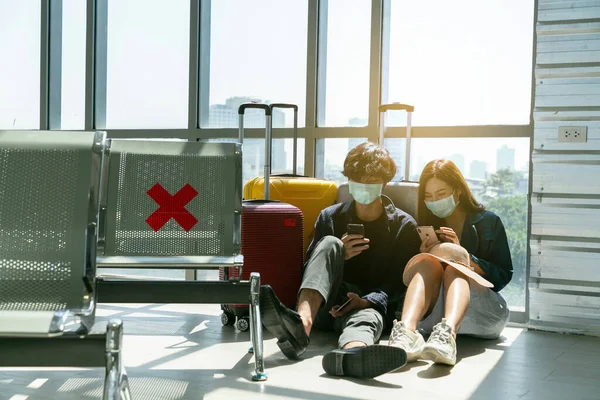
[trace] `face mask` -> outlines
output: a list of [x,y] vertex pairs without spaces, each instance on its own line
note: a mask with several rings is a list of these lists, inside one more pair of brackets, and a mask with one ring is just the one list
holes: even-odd
[[352,196],[356,202],[365,205],[369,204],[373,202],[380,197],[382,190],[383,184],[366,184],[350,181],[349,184],[349,192]]
[[436,201],[430,202],[432,201],[425,201],[425,204],[430,211],[436,216],[440,218],[445,218],[451,215],[459,204],[454,201],[454,191],[453,194],[443,199]]

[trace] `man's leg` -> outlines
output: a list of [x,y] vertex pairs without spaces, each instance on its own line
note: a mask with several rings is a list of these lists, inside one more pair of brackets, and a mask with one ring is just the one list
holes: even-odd
[[[326,318],[330,309],[334,306],[337,301],[337,297],[343,278],[344,256],[344,248],[341,240],[333,236],[327,236],[320,241],[307,264],[299,293],[298,306],[298,312],[302,320],[307,335],[310,335],[313,323],[320,311]],[[323,308],[323,303],[326,303]]]
[[384,322],[383,316],[376,309],[368,308],[353,312],[345,316],[336,318],[336,330],[342,330],[338,342],[339,350],[335,350],[325,355],[322,364],[324,369],[328,374],[342,376],[350,376],[360,378],[372,378],[397,369],[405,365],[407,360],[405,351],[398,347],[375,345],[382,333]]
[[327,236],[319,242],[306,266],[299,294],[298,307],[298,312],[286,308],[277,298],[271,287],[266,285],[261,288],[260,303],[262,321],[265,327],[278,338],[278,345],[287,358],[296,359],[302,355],[308,346],[309,341],[308,337],[318,312],[325,301],[336,295],[343,278],[344,253],[343,244],[337,237]]

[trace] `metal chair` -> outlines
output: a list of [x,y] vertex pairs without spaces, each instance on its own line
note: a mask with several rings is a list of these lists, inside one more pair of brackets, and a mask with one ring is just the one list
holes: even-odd
[[[242,267],[241,244],[242,180],[242,152],[240,143],[137,140],[113,140],[107,148],[101,197],[100,232],[98,243],[98,265],[103,267],[195,270],[201,268]],[[98,279],[100,302],[126,303],[183,303],[250,304],[251,338],[255,355],[255,368],[253,380],[266,380],[263,362],[262,329],[259,308],[260,275],[254,272],[248,281],[182,281],[104,277]]]
[[95,280],[96,266],[95,251],[101,170],[106,134],[98,132],[18,131],[0,131],[0,365],[11,367],[34,366],[106,367],[103,399],[130,399],[129,385],[121,360],[121,349],[123,330],[122,322],[117,319],[109,321],[106,332],[90,332],[94,324],[96,300]]

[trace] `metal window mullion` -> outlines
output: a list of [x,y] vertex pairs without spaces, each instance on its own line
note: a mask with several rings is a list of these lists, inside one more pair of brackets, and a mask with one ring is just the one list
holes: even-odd
[[200,13],[200,0],[190,0],[189,52],[189,78],[188,101],[188,129],[190,133],[189,140],[194,140],[191,133],[199,127],[198,120],[199,110],[198,106],[199,86],[199,67]]
[[[391,0],[383,0],[382,7],[381,40],[381,61],[379,70],[380,72],[380,95],[379,99],[381,104],[387,104],[389,101],[389,68],[390,46],[391,7]],[[375,123],[379,124],[379,119],[377,116]],[[377,125],[378,129],[379,125]]]
[[[313,14],[308,16],[313,18],[311,22],[317,26],[308,26],[314,28],[309,33],[309,37],[312,41],[311,44],[315,45],[316,49],[310,55],[316,58],[314,66],[316,66],[316,80],[314,88],[316,89],[315,104],[313,111],[316,111],[316,119],[312,126],[318,127],[326,125],[326,116],[327,111],[326,107],[327,89],[327,61],[328,31],[328,0],[315,1],[314,9],[310,10]],[[312,33],[315,37],[310,35]]]
[[49,68],[49,36],[50,14],[50,0],[42,0],[41,5],[41,30],[40,53],[40,109],[39,130],[48,130],[49,96],[49,78],[48,74]]
[[87,0],[86,49],[86,75],[85,90],[86,94],[85,101],[85,130],[104,129],[106,126],[106,94],[107,72],[107,33],[108,11],[108,0]]
[[318,108],[320,103],[319,96],[319,53],[320,49],[319,34],[319,29],[323,28],[319,25],[320,12],[319,14],[320,0],[308,0],[307,27],[307,63],[306,86],[306,99],[305,128],[298,131],[299,136],[304,134],[305,142],[304,175],[309,176],[314,176],[315,168],[315,142],[314,134],[318,116]]
[[89,131],[94,129],[94,70],[95,26],[95,0],[87,0],[86,15],[86,55],[85,88],[85,106],[84,129]]
[[61,68],[62,62],[62,0],[43,0],[41,3],[41,46],[40,91],[40,130],[56,129],[60,129],[61,117],[61,76],[62,72]]
[[94,128],[99,129],[106,129],[107,92],[107,63],[108,29],[108,0],[96,0],[95,25],[95,59],[94,90]]
[[211,0],[199,0],[199,31],[198,35],[199,40],[198,51],[198,75],[199,79],[198,98],[198,109],[199,127],[209,126],[210,106],[210,57],[211,35]]
[[[513,126],[497,125],[482,125],[480,126],[446,126],[434,127],[412,127],[411,132],[411,138],[503,138],[524,137],[529,138],[531,135],[531,127],[528,125],[517,125]],[[386,138],[406,138],[406,127],[387,127],[385,135]]]
[[383,0],[372,0],[371,19],[370,63],[369,84],[369,93],[368,140],[377,144],[378,138],[378,121],[379,113],[378,109],[381,97],[381,70],[382,54],[381,50],[382,42],[383,1]]

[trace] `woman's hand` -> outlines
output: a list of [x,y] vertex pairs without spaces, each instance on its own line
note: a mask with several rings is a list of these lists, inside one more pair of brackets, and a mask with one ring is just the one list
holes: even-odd
[[348,291],[347,296],[350,301],[341,311],[338,311],[340,305],[333,306],[329,312],[334,318],[340,317],[352,311],[353,310],[357,310],[364,309],[369,307],[369,301],[360,297],[356,294]]
[[429,237],[424,241],[422,241],[420,248],[420,253],[429,253],[432,248],[440,242],[435,238],[433,237]]
[[345,234],[341,239],[344,245],[344,250],[345,260],[348,260],[357,255],[361,253],[369,248],[369,240],[358,234]]
[[458,237],[454,230],[450,228],[446,227],[441,227],[440,230],[436,230],[436,232],[441,240],[444,242],[448,242],[460,245],[460,242]]

